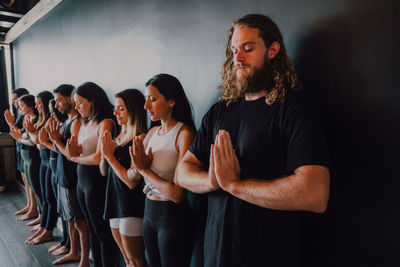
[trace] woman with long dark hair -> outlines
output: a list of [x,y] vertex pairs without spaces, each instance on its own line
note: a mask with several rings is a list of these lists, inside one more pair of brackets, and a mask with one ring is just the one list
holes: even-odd
[[[32,191],[26,178],[23,167],[23,160],[21,154],[22,143],[16,140],[16,156],[17,170],[20,172],[22,180],[24,184],[27,202],[25,207],[15,212],[14,215],[23,215],[17,219],[20,220],[25,220],[33,218],[33,215],[38,213],[34,209],[32,205],[30,196],[32,195]],[[18,101],[19,97],[24,95],[29,94],[28,90],[24,88],[17,88],[12,91],[11,95],[12,105],[12,109],[6,109],[4,113],[4,117],[8,125],[9,125],[10,131],[15,128],[15,129],[19,129],[23,128],[22,122],[24,116],[19,109],[19,105]]]
[[[50,172],[50,175],[46,177],[45,185],[47,189],[45,195],[45,201],[48,208],[47,218],[45,226],[47,230],[47,228],[54,223],[54,221],[58,219],[57,200],[57,162],[58,152],[56,147],[54,143],[50,140],[48,132],[50,132],[50,128],[52,123],[56,124],[59,129],[66,120],[67,116],[59,111],[56,107],[56,103],[55,99],[51,99],[48,106],[49,110],[50,116],[45,125],[45,126],[40,129],[38,134],[39,142],[44,145],[50,150],[49,167],[48,172]],[[58,243],[49,249],[49,253],[55,253],[56,250],[64,246],[69,249],[69,241],[67,223],[62,219],[62,240]],[[57,255],[65,254],[69,251],[66,250]]]
[[190,104],[178,79],[168,74],[159,74],[150,79],[146,84],[145,95],[146,99],[145,108],[148,112],[152,121],[160,121],[162,125],[153,127],[145,137],[135,137],[131,150],[132,166],[133,172],[138,172],[143,176],[146,183],[144,190],[146,194],[145,209],[143,223],[143,234],[146,250],[146,259],[149,267],[167,266],[180,267],[189,266],[192,251],[194,234],[192,213],[189,206],[185,190],[176,183],[176,166],[193,141],[195,133]]
[[72,135],[67,144],[67,150],[69,155],[69,159],[78,163],[77,170],[78,175],[77,192],[77,196],[89,230],[90,245],[92,250],[95,266],[110,267],[116,266],[116,255],[117,249],[107,222],[103,218],[106,187],[106,177],[102,176],[99,169],[99,165],[101,158],[100,143],[99,141],[104,131],[113,132],[114,127],[113,114],[113,106],[109,101],[105,91],[95,83],[87,82],[76,88],[73,92],[76,109],[80,114],[82,118],[82,123],[79,128],[72,125],[71,133]]
[[[24,127],[22,128],[15,127],[11,129],[10,134],[17,140],[22,144],[21,150],[21,154],[23,161],[23,168],[29,185],[32,190],[29,194],[32,209],[31,213],[32,217],[36,217],[38,214],[37,207],[41,213],[41,203],[42,203],[40,182],[39,175],[40,158],[38,149],[37,149],[35,144],[30,138]],[[38,112],[35,106],[35,96],[27,94],[29,95],[24,95],[19,98],[18,101],[19,108],[24,116],[23,121],[23,125],[29,121],[35,124],[38,120]]]
[[136,89],[127,89],[115,95],[115,105],[114,114],[121,129],[119,134],[113,142],[111,132],[104,132],[101,141],[102,160],[101,169],[104,175],[106,174],[105,166],[109,165],[104,219],[109,220],[112,234],[121,251],[127,266],[136,267],[145,267],[144,246],[142,234],[142,227],[144,208],[143,179],[138,173],[134,173],[128,172],[130,165],[129,149],[135,136],[145,135],[147,131],[147,123],[146,112],[144,108],[145,99],[142,93]]
[[57,213],[56,213],[55,209],[49,206],[49,201],[46,201],[47,190],[48,191],[53,189],[46,186],[46,181],[51,178],[51,172],[49,168],[50,150],[45,145],[40,143],[39,138],[39,132],[45,125],[50,116],[49,107],[49,103],[54,97],[52,93],[48,91],[43,91],[38,94],[35,100],[36,104],[36,108],[38,111],[38,120],[36,124],[34,124],[29,120],[25,122],[24,126],[30,137],[36,144],[40,154],[41,164],[40,162],[39,174],[42,203],[41,202],[42,210],[42,215],[39,229],[27,241],[28,244],[38,244],[52,240],[52,232],[56,224]]

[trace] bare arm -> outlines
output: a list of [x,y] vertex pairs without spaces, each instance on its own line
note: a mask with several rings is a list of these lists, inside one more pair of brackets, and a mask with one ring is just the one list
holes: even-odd
[[102,156],[99,164],[99,168],[101,175],[105,177],[106,175],[107,177],[108,171],[108,167],[106,161],[106,159]]
[[241,199],[256,205],[272,209],[281,210],[303,210],[321,213],[325,211],[327,206],[329,195],[329,182],[330,178],[329,171],[326,167],[318,165],[305,165],[296,169],[294,174],[289,176],[271,181],[258,180],[254,179],[248,179],[238,180],[225,187],[224,190]]
[[233,148],[229,135],[226,131],[220,131],[216,138],[214,153],[215,171],[218,182],[222,189],[239,198],[250,203],[266,208],[280,210],[303,210],[321,213],[325,211],[327,206],[329,195],[329,184],[330,178],[329,171],[326,167],[319,165],[306,165],[298,167],[292,175],[270,181],[254,179],[239,179],[240,167]]
[[215,175],[213,169],[213,160],[210,161],[210,167],[208,172],[204,170],[203,164],[188,150],[185,155],[182,159],[178,166],[178,171],[177,180],[180,185],[190,191],[197,193],[205,193],[213,191],[220,188],[215,179]]
[[55,146],[50,140],[49,138],[46,130],[45,127],[42,127],[39,131],[38,138],[39,142],[47,148],[53,151],[57,152],[57,150]]
[[114,126],[114,122],[110,119],[104,119],[100,124],[98,134],[98,140],[97,145],[96,152],[89,155],[83,156],[77,155],[71,156],[70,154],[70,160],[71,160],[77,163],[85,165],[99,165],[101,160],[101,137],[104,131],[107,131],[112,132],[112,130]]
[[135,169],[128,169],[124,168],[114,156],[111,156],[107,158],[107,160],[109,164],[120,180],[126,184],[130,189],[134,189],[137,184],[142,180],[142,176],[137,172],[133,170]]
[[[48,133],[50,138],[55,146],[56,146],[58,151],[62,153],[64,156],[68,158],[68,154],[66,144],[63,143],[61,139],[60,129],[55,121],[52,121],[46,129]],[[71,136],[76,136],[78,135],[81,124],[81,120],[77,119],[72,123],[71,128]]]
[[25,145],[32,146],[36,145],[35,144],[31,139],[29,135],[26,133],[22,133],[21,138],[17,140],[20,142]]
[[[120,163],[114,156],[114,143],[112,140],[111,133],[107,131],[103,133],[101,140],[101,148],[102,158],[100,166],[101,171],[103,176],[107,175],[106,160],[119,179],[127,185],[132,190],[139,182],[143,177],[133,169],[127,169],[123,166]],[[142,136],[144,137],[144,133]]]
[[34,144],[27,133],[23,133],[20,128],[16,127],[14,127],[10,129],[10,135],[16,140],[25,145],[31,146],[35,145]]
[[[141,163],[134,161],[137,169],[143,176],[146,179],[156,188],[170,200],[176,203],[180,202],[185,196],[185,192],[181,186],[176,182],[177,172],[177,168],[175,171],[175,176],[174,181],[168,181],[164,179],[157,174],[148,166],[146,168],[142,168]],[[176,145],[179,153],[178,160],[178,164],[183,157],[186,152],[194,139],[194,133],[187,126],[183,126],[177,136],[177,141]],[[134,143],[135,147],[136,149],[136,143]],[[136,164],[139,163],[139,165]]]

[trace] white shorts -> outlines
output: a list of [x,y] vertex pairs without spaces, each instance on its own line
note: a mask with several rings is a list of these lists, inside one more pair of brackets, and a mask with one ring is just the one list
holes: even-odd
[[119,229],[120,234],[132,237],[135,237],[142,236],[142,230],[143,218],[135,217],[125,217],[123,218],[114,218],[110,219],[110,227],[114,229]]

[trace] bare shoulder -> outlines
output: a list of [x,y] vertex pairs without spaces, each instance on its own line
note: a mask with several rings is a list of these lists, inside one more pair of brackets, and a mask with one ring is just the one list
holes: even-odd
[[71,128],[71,134],[74,135],[78,135],[82,122],[82,120],[78,118],[79,119],[75,119],[72,123]]
[[102,120],[100,124],[99,130],[100,132],[109,131],[111,132],[115,125],[114,121],[112,119],[108,118],[105,118],[107,119]]
[[104,128],[105,127],[113,127],[115,124],[113,120],[109,118],[105,118],[107,119],[102,120],[100,124],[100,126]]
[[177,136],[175,145],[177,150],[180,151],[181,149],[186,150],[192,143],[194,139],[195,135],[195,130],[190,127],[184,124],[180,129]]
[[178,139],[183,138],[187,138],[194,139],[196,133],[195,130],[188,126],[184,124],[180,129],[178,133]]

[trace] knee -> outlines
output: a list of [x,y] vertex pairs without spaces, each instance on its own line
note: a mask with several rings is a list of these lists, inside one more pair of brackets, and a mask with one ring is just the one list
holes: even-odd
[[81,233],[87,231],[85,222],[82,220],[78,220],[80,221],[76,221],[75,220],[74,225],[77,231]]
[[127,261],[127,266],[132,267],[140,267],[144,266],[138,259],[131,256],[128,256],[127,259],[128,263]]

